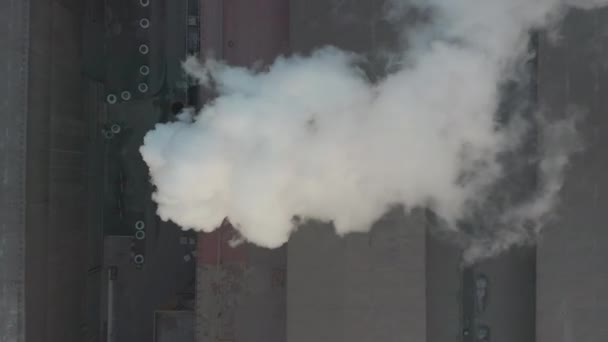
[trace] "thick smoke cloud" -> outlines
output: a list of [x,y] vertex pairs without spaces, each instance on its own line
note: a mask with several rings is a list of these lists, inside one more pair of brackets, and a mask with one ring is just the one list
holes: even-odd
[[[577,147],[572,120],[551,123],[516,106],[504,121],[498,117],[505,83],[524,83],[521,71],[530,57],[528,50],[530,32],[558,20],[570,5],[590,9],[608,1],[520,0],[393,0],[389,15],[394,19],[412,8],[430,14],[429,19],[404,33],[408,48],[400,53],[399,69],[373,84],[358,66],[362,57],[330,47],[322,48],[311,55],[280,58],[264,71],[232,67],[211,59],[201,64],[191,58],[183,64],[187,72],[198,78],[203,86],[213,87],[220,95],[193,117],[185,114],[177,121],[158,125],[146,135],[141,151],[156,189],[153,198],[158,204],[158,216],[187,228],[212,232],[227,216],[247,241],[266,247],[277,247],[285,243],[296,226],[293,217],[331,221],[339,234],[369,230],[373,222],[397,204],[408,210],[419,207],[430,209],[439,219],[441,228],[458,235],[467,250],[466,258],[471,260],[494,253],[532,238],[554,206],[570,151]],[[513,177],[508,164],[527,149],[524,143],[532,135],[541,137],[526,168],[534,168],[535,191],[517,200],[496,199],[495,194]],[[559,143],[567,136],[572,144]],[[481,228],[466,228],[468,222]]]

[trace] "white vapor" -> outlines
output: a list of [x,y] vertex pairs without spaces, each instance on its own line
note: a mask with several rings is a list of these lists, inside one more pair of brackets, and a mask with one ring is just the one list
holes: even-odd
[[[570,5],[586,9],[604,5],[606,1],[536,0],[392,0],[393,16],[411,7],[431,14],[429,19],[404,33],[408,40],[408,49],[401,52],[401,68],[372,84],[359,67],[362,57],[330,47],[322,48],[311,55],[279,58],[265,71],[234,67],[210,59],[201,64],[192,58],[184,63],[185,70],[198,78],[203,86],[214,87],[219,95],[193,118],[158,125],[146,135],[141,151],[156,189],[153,198],[158,204],[158,214],[164,220],[171,220],[185,228],[212,232],[227,216],[247,241],[273,249],[285,243],[295,227],[293,216],[332,222],[339,234],[369,230],[372,224],[393,206],[400,205],[409,210],[418,207],[430,208],[451,231],[459,231],[459,224],[487,206],[497,186],[507,175],[501,156],[523,150],[520,143],[530,132],[534,121],[515,111],[509,120],[500,123],[497,117],[501,99],[501,86],[510,81],[518,81],[521,67],[529,60],[528,47],[530,32],[556,21]],[[473,259],[499,251],[528,239],[553,207],[568,159],[569,147],[553,152],[541,146],[538,152],[538,187],[534,194],[516,203],[505,205],[490,221],[496,224],[492,234],[467,242],[468,258]],[[554,133],[566,133],[573,125],[546,123],[539,136],[555,138]]]

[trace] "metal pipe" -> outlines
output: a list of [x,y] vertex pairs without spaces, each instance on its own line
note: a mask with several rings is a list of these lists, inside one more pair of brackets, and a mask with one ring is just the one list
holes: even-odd
[[107,325],[106,342],[115,342],[114,321],[114,291],[115,283],[117,276],[117,268],[114,266],[108,268],[108,277],[107,300]]

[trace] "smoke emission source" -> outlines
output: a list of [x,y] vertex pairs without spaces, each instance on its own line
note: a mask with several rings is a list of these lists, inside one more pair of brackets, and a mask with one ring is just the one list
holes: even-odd
[[[453,233],[466,249],[465,259],[473,260],[534,239],[555,205],[569,155],[578,148],[574,118],[551,122],[515,106],[504,121],[498,116],[505,83],[525,83],[522,71],[531,58],[528,47],[531,32],[556,23],[571,6],[586,9],[605,5],[608,1],[524,0],[392,0],[386,17],[396,18],[413,9],[429,13],[429,19],[403,33],[408,48],[399,52],[399,69],[372,83],[358,66],[363,57],[331,47],[322,48],[308,56],[280,57],[264,71],[235,67],[210,59],[200,63],[191,57],[183,64],[187,72],[220,95],[194,115],[184,113],[178,121],[159,124],[145,136],[141,152],[156,190],[152,197],[158,204],[158,215],[185,228],[212,232],[227,216],[245,240],[272,249],[285,243],[296,227],[293,217],[331,222],[338,234],[368,231],[374,222],[393,207],[430,209],[439,220],[441,229]],[[534,191],[516,199],[496,196],[519,175],[510,171],[514,162],[523,160],[524,143],[533,135],[536,140],[533,158],[525,157],[525,169],[533,168],[535,181]]]

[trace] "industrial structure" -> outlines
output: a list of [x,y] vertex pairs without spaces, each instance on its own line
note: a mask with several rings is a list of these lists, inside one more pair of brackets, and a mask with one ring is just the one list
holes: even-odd
[[399,34],[383,17],[383,0],[327,0],[0,0],[0,67],[2,99],[0,111],[0,342],[144,341],[251,342],[371,341],[440,342],[608,342],[608,329],[602,322],[608,311],[608,275],[603,266],[608,257],[608,232],[603,225],[608,185],[607,125],[608,57],[608,10],[572,10],[561,25],[559,41],[546,34],[539,34],[535,72],[536,107],[558,118],[573,110],[585,114],[579,128],[585,139],[585,150],[575,156],[566,178],[557,217],[546,227],[537,246],[517,247],[499,256],[471,266],[462,266],[459,248],[435,234],[428,213],[393,211],[377,222],[371,233],[337,237],[330,227],[315,223],[300,229],[284,247],[272,251],[247,244],[231,247],[234,231],[228,222],[211,234],[195,234],[158,219],[150,197],[153,189],[138,151],[145,133],[159,122],[169,121],[184,106],[201,106],[212,96],[183,74],[180,63],[190,53],[213,54],[231,64],[248,66],[260,61],[268,63],[280,54],[305,53],[327,44],[368,55],[367,71],[372,79],[384,75],[384,61],[371,53],[395,45]]

